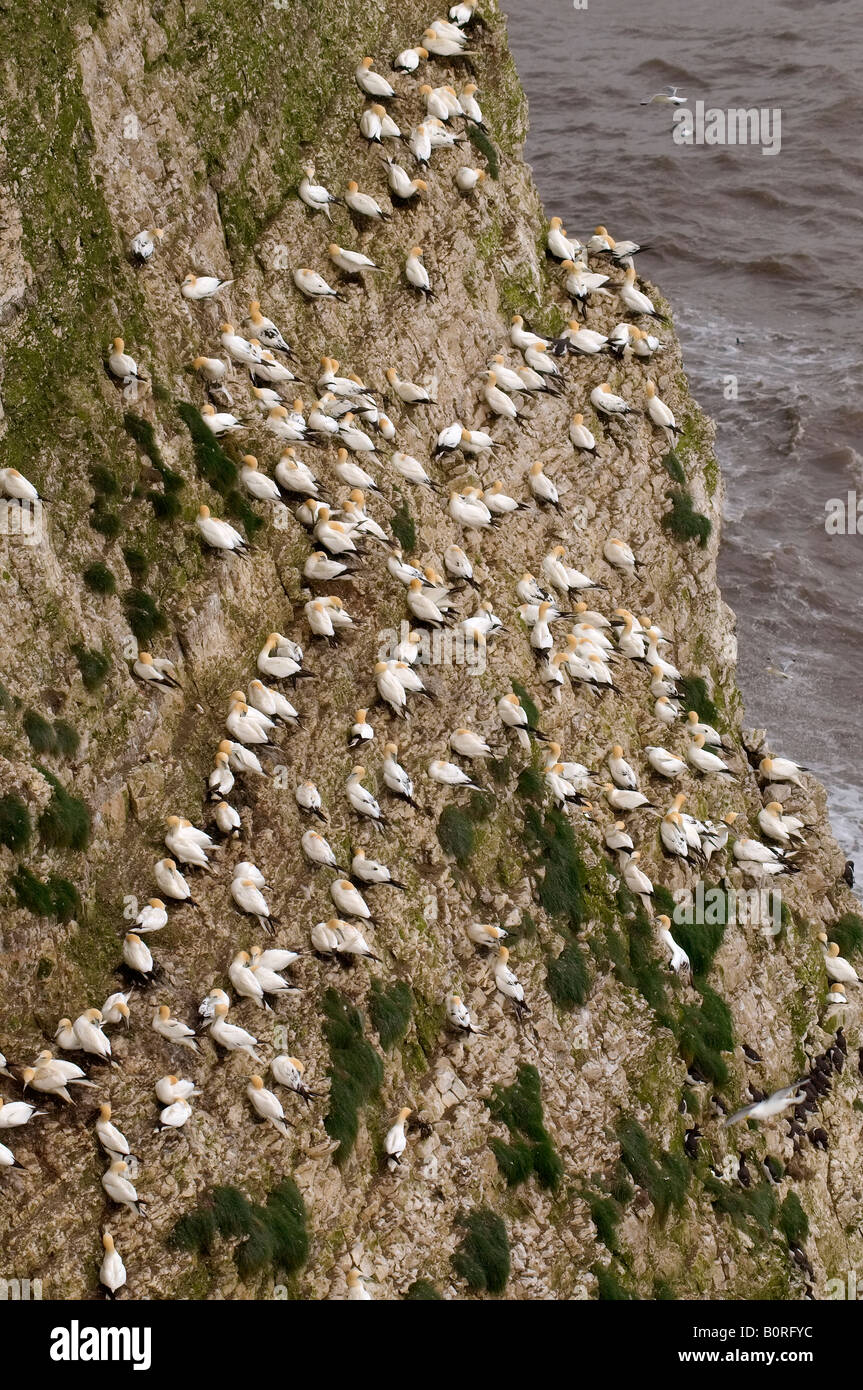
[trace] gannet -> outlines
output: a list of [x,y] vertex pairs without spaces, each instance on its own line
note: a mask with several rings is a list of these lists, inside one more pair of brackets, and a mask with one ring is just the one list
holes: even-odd
[[642,101],[641,104],[681,105],[686,103],[686,98],[678,95],[679,89],[673,86],[666,86],[660,92],[655,94],[649,98]]
[[577,254],[581,248],[577,239],[570,239],[567,235],[561,218],[555,216],[550,219],[547,237],[547,251],[551,256],[560,261],[574,261]]
[[325,551],[312,551],[305,561],[303,571],[304,577],[314,583],[327,583],[350,572],[348,566],[345,562],[328,557]]
[[665,749],[659,746],[647,745],[645,751],[648,761],[653,769],[660,775],[670,780],[680,776],[686,769],[686,765],[683,760],[670,753]]
[[640,867],[638,861],[640,857],[640,850],[635,850],[628,853],[624,851],[620,851],[620,861],[623,880],[629,890],[640,897],[646,908],[649,906],[649,901],[654,891],[653,883]]
[[166,858],[157,862],[154,868],[154,875],[158,889],[173,901],[188,902],[190,906],[194,906],[189,885],[177,868],[174,859]]
[[633,356],[649,360],[656,351],[662,350],[662,343],[657,337],[644,330],[631,325],[629,333],[629,338]]
[[279,439],[294,443],[305,441],[307,424],[302,414],[303,404],[300,399],[293,401],[293,409],[289,412],[285,406],[272,406],[268,411],[265,422],[265,429]]
[[789,848],[793,843],[805,843],[801,832],[805,823],[795,816],[784,815],[781,803],[773,801],[769,803],[759,811],[758,820],[762,832],[769,838]]
[[623,749],[621,745],[615,743],[608,761],[609,771],[615,784],[622,789],[637,790],[638,786],[637,776],[631,766],[623,757]]
[[213,549],[224,552],[237,552],[242,553],[248,550],[248,543],[230,524],[212,517],[207,506],[201,505],[195,522],[200,536],[205,545]]
[[223,322],[220,326],[220,342],[230,358],[241,365],[253,366],[262,360],[262,349],[235,332],[233,325],[228,322]]
[[15,468],[2,468],[0,472],[0,494],[13,500],[34,502],[39,500],[38,489]]
[[400,52],[393,61],[393,69],[397,71],[410,72],[415,72],[419,66],[419,62],[428,58],[428,51],[419,45]]
[[[347,410],[339,421],[339,435],[345,442],[346,448],[352,450],[353,453],[378,453],[370,435],[366,435],[364,430],[360,430],[359,425],[354,424],[355,417],[352,410]],[[373,480],[370,486],[374,486]]]
[[487,176],[485,171],[462,165],[456,172],[454,178],[456,186],[461,193],[468,194],[476,190],[481,183],[485,181]]
[[347,1282],[348,1288],[347,1301],[373,1301],[372,1296],[365,1287],[361,1277],[360,1272],[355,1269],[351,1269],[347,1275]]
[[386,885],[404,891],[405,885],[394,879],[388,867],[376,860],[368,858],[363,850],[357,850],[353,855],[351,865],[351,877],[371,886],[378,885]]
[[712,821],[702,822],[685,813],[681,813],[681,809],[688,796],[684,793],[678,793],[670,809],[679,813],[679,822],[685,835],[689,848],[704,856],[705,863],[709,862],[714,852],[722,852],[727,842],[729,831],[738,816],[736,812],[727,813],[718,825],[714,825]]
[[791,866],[790,861],[786,859],[786,851],[767,846],[749,837],[742,837],[734,841],[732,853],[735,860],[744,865],[769,873],[783,873]]
[[407,1142],[405,1127],[406,1122],[412,1112],[411,1107],[404,1107],[399,1111],[395,1122],[386,1134],[384,1142],[384,1149],[387,1156],[393,1163],[398,1164],[405,1150]]
[[386,221],[391,217],[371,196],[360,192],[356,180],[350,180],[347,185],[345,200],[347,207],[358,216],[374,221]]
[[[362,784],[362,779],[366,774],[365,767],[358,765],[353,768],[346,784],[345,791],[349,804],[356,813],[382,826],[386,820],[375,797]],[[403,688],[399,685],[403,698],[404,694]]]
[[210,868],[206,851],[214,847],[211,837],[205,832],[197,829],[187,821],[177,816],[169,816],[166,820],[165,844],[174,858],[185,864],[206,869]]
[[479,588],[474,576],[473,565],[464,550],[459,545],[451,544],[446,549],[444,553],[444,566],[449,576],[457,581],[465,582],[475,589]]
[[379,103],[374,103],[362,111],[359,121],[360,134],[370,143],[382,144],[384,108]]
[[653,711],[656,715],[656,719],[660,721],[660,724],[675,724],[680,717],[680,712],[671,702],[667,695],[659,695],[653,705]]
[[136,933],[128,933],[124,938],[122,952],[123,959],[128,968],[138,974],[145,976],[152,974],[154,966],[153,958],[148,948]]
[[257,1065],[263,1065],[262,1059],[253,1051],[257,1043],[257,1039],[240,1027],[227,1022],[228,1004],[221,1002],[216,1004],[214,1011],[214,1018],[210,1028],[211,1037],[228,1052],[239,1051],[246,1053]]
[[201,408],[201,416],[202,422],[210,431],[217,438],[227,434],[242,431],[245,427],[245,423],[232,413],[227,411],[217,412],[210,403]]
[[840,955],[840,948],[837,943],[829,941],[826,933],[818,933],[818,939],[822,946],[827,975],[829,980],[838,982],[844,985],[851,984],[860,984],[861,982],[854,967],[845,958]]
[[447,786],[480,790],[480,789],[463,770],[451,762],[444,760],[434,760],[429,763],[428,774],[433,780]]
[[234,692],[230,699],[229,710],[226,720],[226,731],[234,740],[247,745],[255,746],[259,745],[272,746],[270,731],[276,728],[275,722],[258,710],[250,709],[243,696],[243,692]]
[[127,1171],[127,1164],[121,1159],[114,1159],[102,1177],[102,1186],[108,1197],[118,1205],[126,1206],[135,1211],[140,1215],[144,1215],[135,1187],[125,1175]]
[[113,1238],[107,1230],[102,1237],[102,1241],[104,1252],[99,1271],[99,1281],[108,1290],[109,1296],[113,1297],[127,1282],[127,1274],[125,1266],[120,1256],[116,1251]]
[[298,190],[301,200],[314,211],[324,211],[330,220],[331,216],[329,209],[330,204],[342,202],[342,200],[332,194],[322,185],[315,182],[315,170],[313,166],[309,165],[304,168],[304,176],[300,182]]
[[560,503],[558,491],[554,483],[544,474],[541,461],[536,461],[529,468],[527,478],[530,491],[539,503],[552,506],[555,510],[560,511]]
[[451,994],[446,997],[445,1004],[447,1021],[453,1030],[470,1035],[487,1036],[485,1032],[477,1028],[472,1021],[469,1009],[458,994]]
[[490,369],[486,375],[486,382],[481,393],[482,398],[491,413],[495,416],[513,420],[518,419],[519,411],[514,401],[497,386],[497,373]]
[[411,179],[405,170],[393,160],[387,158],[388,182],[392,195],[401,202],[408,202],[429,188],[424,180],[417,178]]
[[72,1026],[72,1031],[78,1047],[89,1054],[106,1060],[110,1059],[112,1050],[110,1040],[102,1031],[102,1016],[100,1010],[90,1007],[77,1018]]
[[287,1138],[289,1132],[285,1123],[285,1115],[281,1103],[273,1092],[264,1087],[263,1079],[258,1075],[252,1075],[245,1090],[255,1112]]
[[121,1131],[111,1122],[112,1110],[110,1103],[101,1103],[99,1117],[95,1125],[95,1132],[103,1148],[114,1157],[130,1156],[131,1151],[128,1141]]
[[790,1107],[798,1105],[805,1097],[806,1093],[800,1088],[802,1084],[798,1082],[776,1091],[764,1099],[744,1107],[723,1120],[723,1126],[728,1127],[744,1119],[764,1121],[777,1117]]
[[212,276],[197,276],[190,272],[185,277],[181,286],[181,294],[188,300],[193,301],[213,297],[226,287],[234,283],[233,279],[226,280]]
[[646,398],[647,412],[650,418],[656,426],[664,431],[670,446],[673,446],[678,429],[673,412],[659,397],[656,393],[656,387],[652,381],[646,381]]
[[228,802],[221,800],[214,806],[214,820],[219,831],[224,835],[238,838],[242,823],[239,813]]
[[293,276],[294,283],[303,295],[309,299],[331,297],[343,300],[344,296],[338,291],[329,286],[325,279],[312,269],[305,267],[294,269]]
[[655,309],[650,298],[635,287],[636,276],[634,267],[630,266],[625,271],[624,282],[618,292],[622,302],[630,313],[652,317],[664,321],[664,316]]
[[546,346],[550,348],[551,344],[549,339],[540,336],[525,328],[523,316],[519,315],[514,315],[511,320],[510,337],[511,344],[523,352],[530,347]]
[[685,757],[690,766],[700,773],[720,773],[734,778],[735,774],[724,763],[720,758],[705,749],[704,735],[698,735],[688,743],[685,750]]
[[131,258],[143,264],[150,260],[154,253],[157,243],[164,237],[164,230],[157,228],[140,230],[131,240],[129,246],[129,253]]
[[603,588],[584,574],[564,563],[565,549],[561,546],[556,546],[543,559],[541,568],[544,576],[554,588],[564,593],[584,588]]
[[586,306],[589,296],[595,292],[606,296],[609,292],[603,288],[609,281],[609,277],[603,274],[589,271],[583,261],[569,259],[560,262],[560,268],[566,272],[564,283],[565,291],[575,303]]
[[160,1113],[160,1127],[154,1132],[158,1133],[165,1129],[178,1129],[184,1127],[191,1116],[193,1110],[186,1099],[180,1099],[165,1107]]
[[398,473],[408,481],[414,484],[434,488],[433,482],[422,464],[414,457],[402,451],[396,451],[390,458],[391,465]]
[[623,811],[630,811],[653,805],[645,795],[638,791],[615,788],[612,783],[607,783],[603,789],[607,800],[613,809]]
[[407,717],[406,707],[407,701],[405,689],[402,683],[388,664],[384,662],[377,662],[374,669],[376,685],[380,698],[393,709],[396,714],[403,718]]
[[331,847],[324,837],[314,830],[307,830],[301,838],[301,847],[306,857],[312,864],[339,869],[335,854]]
[[355,78],[360,88],[366,95],[379,99],[387,99],[396,96],[394,88],[383,76],[373,71],[374,61],[372,57],[364,57],[355,72]]
[[505,946],[499,946],[493,969],[495,984],[498,991],[513,1002],[519,1016],[531,1013],[526,1001],[523,988],[514,972],[508,967],[509,951]]
[[790,759],[769,756],[761,759],[758,770],[762,780],[770,782],[788,782],[803,787],[799,773],[808,771],[806,767],[799,766]]
[[349,250],[333,242],[328,245],[328,254],[334,265],[344,273],[352,276],[356,276],[367,270],[377,270],[381,269],[370,258],[361,253]]
[[609,537],[603,544],[603,556],[610,565],[625,572],[633,574],[637,567],[637,562],[630,546],[617,537]]
[[33,1117],[45,1115],[48,1111],[42,1111],[26,1102],[21,1101],[13,1102],[4,1102],[0,1097],[0,1130],[9,1129],[26,1125]]
[[633,413],[632,407],[620,396],[612,392],[608,383],[602,383],[593,389],[590,394],[591,402],[598,413],[609,417],[624,416]]
[[273,947],[264,950],[254,945],[251,950],[251,968],[261,982],[265,993],[281,993],[286,991],[297,993],[301,992],[288,985],[279,975],[272,979],[274,973],[286,970],[300,958],[300,952],[284,948]]
[[204,1028],[208,1027],[215,1015],[215,1008],[218,1003],[224,1003],[230,1007],[230,996],[220,988],[214,987],[208,993],[199,1005],[198,1012],[200,1018],[205,1021],[201,1024]]
[[502,353],[497,353],[489,364],[487,370],[495,372],[495,382],[498,387],[509,394],[520,391],[522,387],[522,382],[517,372],[506,366],[504,357]]
[[305,1066],[298,1058],[282,1054],[273,1058],[270,1064],[270,1070],[273,1077],[276,1082],[299,1095],[307,1104],[319,1094],[309,1089],[303,1081]]
[[568,351],[582,355],[596,355],[608,346],[608,338],[604,335],[593,330],[579,325],[577,321],[572,320],[563,332],[559,341]]
[[258,926],[265,931],[272,931],[270,912],[263,894],[251,878],[233,878],[231,885],[231,896],[241,912],[249,913],[249,917],[257,917]]
[[156,1096],[163,1105],[168,1105],[177,1101],[187,1099],[191,1096],[200,1094],[192,1080],[179,1079],[172,1074],[160,1078],[155,1085]]
[[132,673],[146,684],[176,688],[181,688],[180,683],[174,676],[174,665],[168,658],[154,658],[149,652],[139,651],[132,665]]
[[135,925],[139,934],[144,934],[162,929],[168,924],[168,915],[163,901],[157,898],[151,898],[139,913],[135,920]]
[[144,381],[148,379],[139,373],[135,359],[125,352],[124,340],[118,337],[113,340],[112,347],[107,359],[107,365],[111,374],[125,386],[134,381]]
[[492,751],[485,739],[480,735],[465,727],[460,727],[452,732],[449,739],[450,747],[461,756],[472,760],[483,759],[493,756]]
[[507,728],[514,728],[522,748],[528,749],[531,744],[527,733],[536,734],[536,729],[528,722],[527,711],[516,694],[500,696],[498,703],[498,712],[500,716],[500,723]]
[[[456,113],[446,89],[442,88],[433,89],[428,83],[420,85],[419,94],[424,100],[428,116],[446,122]],[[461,114],[461,108],[459,104],[458,114]]]
[[153,1014],[152,1029],[170,1042],[196,1052],[200,1049],[194,1039],[194,1031],[181,1021],[172,1017],[168,1005],[160,1005]]
[[[283,353],[290,357],[295,355],[275,323],[261,313],[260,301],[255,299],[249,302],[249,315],[246,322],[250,327],[255,339],[267,349],[272,349]],[[281,379],[294,379],[293,374],[289,373],[287,377]]]
[[396,369],[391,367],[385,373],[388,382],[395,393],[402,402],[409,405],[428,404],[436,404],[428,389],[409,380],[401,379]]
[[414,246],[409,253],[405,265],[405,276],[410,285],[421,292],[428,298],[433,298],[428,271],[422,261],[423,252],[421,247]]
[[73,1028],[71,1019],[63,1016],[59,1021],[53,1037],[54,1041],[62,1051],[76,1051],[81,1049],[81,1045]]
[[459,446],[466,456],[476,456],[481,455],[497,446],[495,441],[486,431],[462,429]]
[[346,553],[351,554],[357,553],[358,549],[354,540],[343,523],[331,519],[331,512],[329,508],[323,505],[318,508],[317,519],[314,526],[314,534],[315,538],[329,554],[340,556]]
[[687,836],[684,829],[681,815],[678,811],[672,810],[665,814],[660,824],[660,837],[663,848],[667,854],[689,860],[689,846]]
[[690,960],[687,954],[674,939],[671,933],[671,920],[665,914],[658,916],[658,935],[667,947],[670,953],[669,963],[671,970],[678,974],[681,969],[691,970]]
[[508,934],[503,928],[490,924],[471,922],[467,928],[467,935],[473,943],[484,948],[497,950],[501,942]]
[[452,489],[450,493],[448,510],[451,517],[465,527],[472,529],[477,529],[492,526],[492,515],[480,496],[475,494],[471,489],[460,492],[456,489]]
[[355,956],[380,962],[380,958],[373,952],[359,929],[352,924],[342,919],[330,919],[327,923],[318,925],[324,926],[328,933],[334,933],[336,940],[335,953],[342,956]]
[[336,908],[341,915],[348,917],[355,917],[365,920],[372,920],[372,913],[359,890],[347,879],[333,880],[330,886],[330,894]]
[[616,820],[611,826],[607,827],[604,836],[604,841],[607,848],[613,852],[624,851],[632,852],[634,848],[633,840],[626,830],[624,822]]
[[718,731],[710,725],[700,721],[696,711],[690,710],[687,714],[687,732],[693,737],[699,735],[703,737],[707,746],[712,747],[727,747]]
[[77,1064],[54,1058],[49,1050],[43,1050],[37,1058],[34,1066],[23,1068],[21,1072],[24,1092],[30,1088],[46,1094],[56,1095],[68,1103],[74,1103],[67,1087],[73,1084],[93,1089],[97,1083],[87,1080],[83,1071]]
[[[426,29],[422,37],[423,46],[434,56],[448,58],[464,57],[466,58],[476,56],[464,48],[467,38],[454,25],[444,32],[441,27],[442,21],[437,21],[438,27]],[[458,33],[458,39],[452,36]]]
[[270,689],[257,679],[253,679],[249,684],[248,703],[250,710],[255,710],[268,717],[290,726],[296,726],[299,720],[298,712],[293,706],[280,692]]
[[276,502],[281,502],[281,494],[278,485],[264,473],[260,472],[257,458],[253,455],[243,455],[240,473],[240,479],[247,492],[256,500]]

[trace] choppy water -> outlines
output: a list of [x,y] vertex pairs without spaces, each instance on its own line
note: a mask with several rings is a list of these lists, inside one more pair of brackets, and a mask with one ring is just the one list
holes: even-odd
[[[504,0],[514,52],[530,102],[531,131],[526,150],[549,214],[560,214],[569,232],[583,239],[598,223],[656,248],[639,259],[646,277],[655,279],[672,304],[695,396],[717,423],[717,451],[728,489],[720,575],[723,591],[739,619],[740,677],[749,726],[768,726],[774,748],[815,770],[829,788],[833,829],[850,856],[863,849],[863,722],[858,715],[863,679],[863,534],[827,536],[824,503],[856,489],[863,503],[863,163],[860,102],[863,26],[856,0],[722,0],[617,0],[576,9],[571,0]],[[639,103],[669,82],[708,108],[761,107],[781,110],[781,150],[767,157],[757,148],[674,144],[670,108]],[[724,376],[738,379],[738,400],[724,399]]]

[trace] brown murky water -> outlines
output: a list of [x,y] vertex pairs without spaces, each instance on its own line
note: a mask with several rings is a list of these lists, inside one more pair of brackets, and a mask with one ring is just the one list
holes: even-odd
[[[728,487],[721,570],[723,591],[739,618],[740,676],[749,725],[770,727],[775,748],[814,769],[830,788],[833,828],[848,853],[863,861],[863,722],[858,714],[863,683],[863,533],[830,535],[825,531],[825,502],[857,490],[863,504],[863,158],[859,134],[863,25],[855,0],[811,4],[798,0],[726,0],[720,5],[702,0],[621,0],[575,7],[571,0],[504,0],[515,57],[531,104],[531,131],[527,148],[548,213],[561,215],[569,232],[583,239],[597,223],[654,247],[639,262],[672,302],[695,395],[717,423],[717,449]],[[776,155],[763,155],[759,146],[679,145],[673,141],[671,108],[639,103],[666,84],[677,85],[693,113],[699,98],[707,108],[758,107],[781,112],[781,147]],[[737,378],[737,399],[725,399],[725,378]]]

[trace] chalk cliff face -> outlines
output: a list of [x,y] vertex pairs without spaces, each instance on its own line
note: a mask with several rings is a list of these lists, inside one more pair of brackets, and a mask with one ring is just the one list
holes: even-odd
[[[567,691],[558,705],[541,687],[514,587],[560,539],[570,561],[608,587],[590,600],[610,616],[621,605],[660,624],[692,699],[724,730],[736,779],[683,780],[691,813],[716,818],[733,809],[754,834],[762,798],[742,734],[733,619],[715,582],[722,488],[707,422],[690,397],[672,327],[649,371],[683,428],[674,459],[649,422],[599,427],[596,458],[573,455],[568,421],[602,379],[640,407],[648,372],[639,362],[570,358],[563,395],[535,397],[520,425],[496,425],[494,462],[431,458],[437,431],[454,419],[481,427],[480,374],[496,351],[518,366],[508,335],[512,314],[553,335],[571,315],[560,272],[544,256],[546,218],[520,151],[528,116],[496,2],[483,0],[470,67],[431,64],[433,85],[476,77],[489,139],[433,155],[426,195],[367,232],[337,206],[331,226],[295,196],[304,163],[339,194],[348,178],[387,203],[382,153],[359,138],[354,66],[369,52],[383,72],[433,17],[415,0],[160,4],[70,1],[0,15],[4,125],[0,185],[3,465],[21,468],[46,497],[42,543],[5,540],[2,558],[1,852],[0,1050],[18,1067],[51,1043],[59,1018],[101,1003],[114,990],[130,899],[149,899],[168,813],[210,823],[204,788],[232,689],[246,688],[269,631],[298,638],[313,676],[293,694],[302,722],[264,762],[287,772],[237,783],[243,838],[217,852],[212,876],[191,872],[197,908],[171,908],[169,927],[148,939],[161,974],[131,997],[131,1028],[111,1031],[118,1068],[89,1067],[98,1084],[11,1137],[24,1171],[2,1170],[3,1277],[42,1278],[45,1298],[95,1296],[100,1231],[109,1225],[129,1271],[128,1297],[163,1298],[343,1297],[352,1264],[377,1298],[400,1298],[420,1279],[450,1298],[500,1289],[510,1298],[818,1296],[861,1259],[859,1010],[830,1008],[818,931],[856,932],[820,787],[780,788],[779,796],[811,825],[799,873],[781,880],[784,919],[777,936],[747,924],[674,927],[693,959],[692,980],[671,976],[652,921],[624,891],[602,846],[604,760],[619,742],[660,809],[672,794],[647,768],[644,745],[684,746],[654,721],[645,668],[627,661],[614,668],[621,694]],[[359,626],[333,647],[311,642],[303,613],[307,533],[277,508],[241,502],[233,479],[210,468],[177,408],[207,399],[189,364],[197,353],[219,355],[219,321],[242,325],[251,297],[283,328],[310,383],[325,353],[381,391],[386,367],[436,387],[436,405],[412,411],[389,400],[399,447],[426,462],[439,492],[399,480],[383,446],[370,513],[440,571],[447,544],[463,544],[505,629],[489,640],[486,670],[433,664],[422,671],[434,701],[412,697],[406,724],[374,704],[373,666],[382,633],[407,617],[404,592],[373,541],[354,577],[332,584]],[[308,1106],[284,1091],[289,1137],[255,1122],[245,1093],[252,1062],[218,1053],[204,1033],[199,1057],[168,1045],[149,1025],[159,1003],[189,1022],[236,952],[262,939],[230,899],[231,866],[250,858],[266,873],[279,943],[306,950],[290,976],[304,991],[265,1014],[246,1001],[231,1009],[269,1058],[281,1050],[303,1059],[316,1099]],[[308,776],[321,790],[339,863],[359,844],[386,861],[407,890],[372,889],[374,961],[345,969],[309,953],[310,926],[333,915],[327,874],[304,863],[294,785]],[[235,1262],[236,1240],[219,1236],[209,1253],[169,1243],[176,1222],[228,1185],[261,1204],[285,1177],[295,1180],[307,1207],[308,1257],[286,1280],[277,1261]],[[844,1021],[850,1061],[806,1123],[824,1129],[830,1150],[787,1136],[788,1123],[721,1129],[710,1096],[733,1108],[800,1077]],[[593,812],[554,813],[532,755],[502,732],[494,705],[517,682],[564,753],[599,773]],[[92,1119],[102,1098],[131,1142],[150,1221],[107,1204]],[[369,706],[377,738],[362,758],[391,823],[377,838],[346,807],[347,733],[358,707]],[[486,533],[463,532],[446,512],[447,485],[497,479],[529,506]],[[498,757],[478,771],[483,793],[445,793],[424,775],[460,724],[485,733]],[[494,986],[490,960],[465,935],[471,920],[503,924],[531,1012],[521,1023]],[[650,878],[669,893],[694,885],[698,872],[662,858],[654,813],[627,816]],[[158,1134],[154,1081],[168,1072],[194,1077],[201,1092],[183,1131]],[[201,553],[193,520],[202,502],[251,533],[249,559]],[[129,673],[135,628],[143,646],[176,661],[183,691],[149,694]],[[253,424],[226,455],[255,452],[270,473],[277,454],[237,370],[234,405]],[[382,786],[383,747],[395,737],[423,810],[396,801]],[[122,336],[150,384],[124,394],[102,367],[111,338]],[[367,252],[381,269],[361,281],[340,281],[326,258],[329,240]],[[301,301],[290,272],[311,265],[342,286],[345,303]],[[523,474],[538,459],[560,489],[561,515],[531,504]],[[178,291],[188,270],[234,278],[218,300],[189,305]],[[382,1139],[402,1105],[416,1113],[400,1166],[382,1167]],[[463,1042],[446,1029],[442,1001],[457,991],[486,1035]],[[405,131],[421,118],[420,78],[398,77],[394,115]],[[602,560],[603,540],[616,533],[633,545],[641,570],[627,579]],[[436,296],[424,303],[404,284],[404,260],[420,244]],[[166,231],[149,265],[131,266],[128,239],[145,225]],[[467,159],[490,172],[476,197],[461,198],[452,175]],[[332,450],[301,449],[338,500]],[[728,854],[708,866],[706,882],[745,887]],[[597,300],[588,322],[605,332],[621,317],[617,299]],[[704,1133],[696,1160],[682,1146],[695,1117]],[[466,590],[455,602],[465,617],[477,600]],[[713,523],[690,539],[691,513]],[[683,1085],[689,1063],[706,1084]],[[735,1176],[743,1153],[752,1185]],[[40,64],[23,60],[39,37]]]

